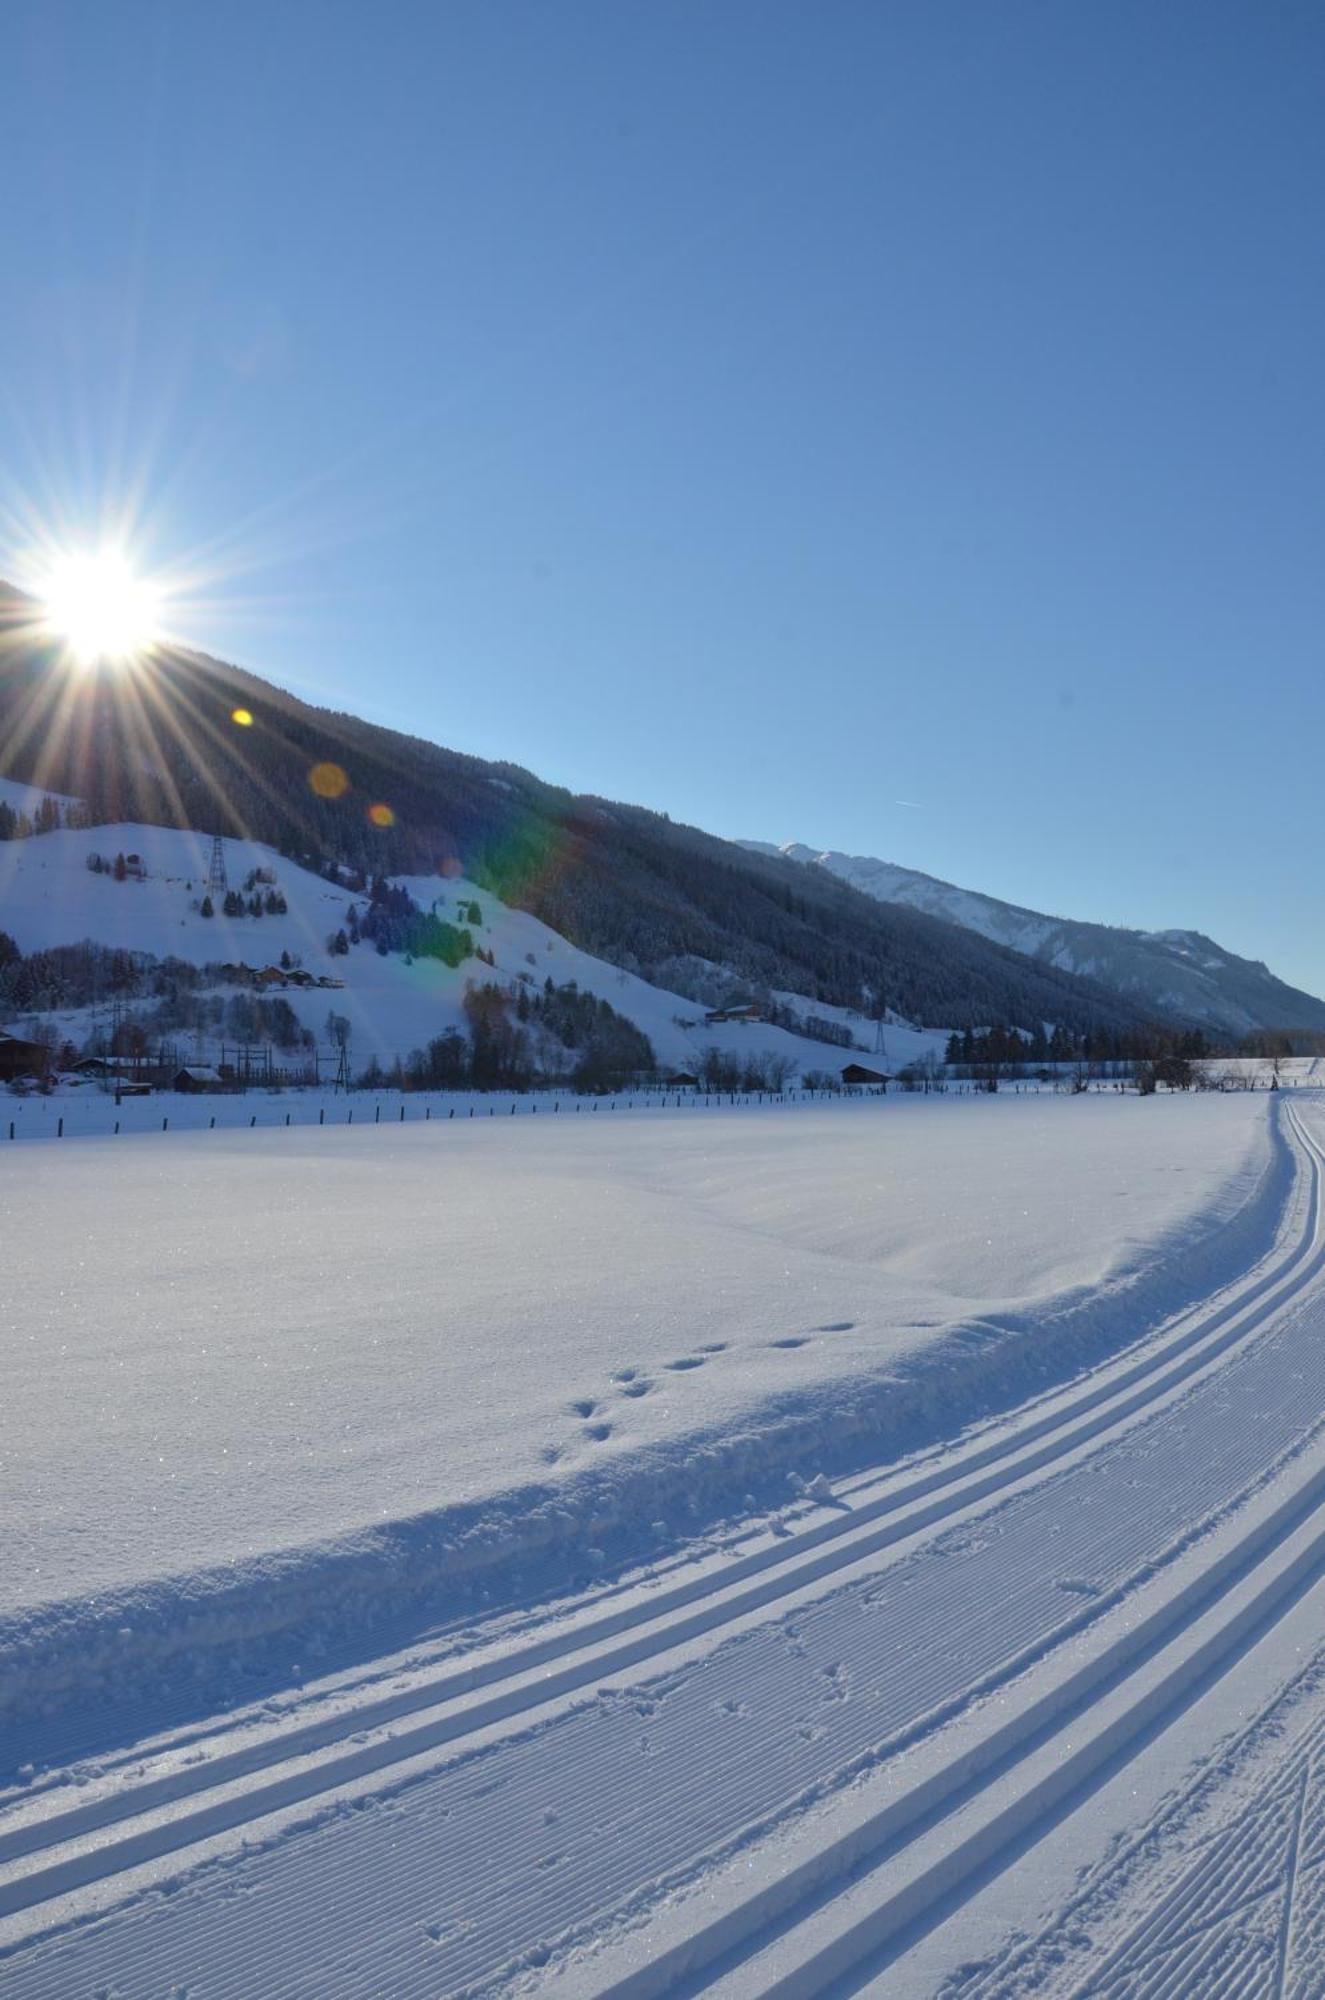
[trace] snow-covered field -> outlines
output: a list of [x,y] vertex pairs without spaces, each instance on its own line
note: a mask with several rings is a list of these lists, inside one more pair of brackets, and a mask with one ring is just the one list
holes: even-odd
[[107,1996],[791,1993],[1307,1996],[1325,1990],[1316,1899],[1325,1882],[1313,1763],[1324,1722],[1325,1244],[1321,1229],[1322,1112],[1307,1092],[1216,1097],[930,1098],[105,1138],[1,1149],[6,1557],[0,1601],[0,1981],[17,1997]]
[[1274,1184],[1264,1100],[915,1100],[797,1108],[662,1111],[377,1127],[124,1138],[0,1153],[6,1243],[4,1460],[13,1515],[0,1594],[0,1618],[223,1570],[295,1549],[390,1532],[392,1564],[425,1534],[444,1586],[451,1539],[490,1556],[526,1539],[532,1506],[554,1514],[586,1483],[595,1509],[626,1507],[641,1475],[650,1511],[695,1495],[696,1438],[741,1442],[721,1502],[771,1471],[786,1495],[787,1431],[800,1440],[795,1464],[831,1448],[846,1421],[904,1447],[979,1366],[997,1323],[1015,1348],[1047,1322],[1061,1372],[1067,1341],[1126,1338],[1149,1263],[1173,1264],[1189,1240],[1267,1227],[1256,1195]]

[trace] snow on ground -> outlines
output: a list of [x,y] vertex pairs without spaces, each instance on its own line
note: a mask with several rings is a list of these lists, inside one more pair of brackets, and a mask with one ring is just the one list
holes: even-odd
[[[495,957],[494,968],[472,959],[454,970],[436,961],[381,957],[366,943],[335,957],[327,946],[354,904],[364,913],[368,899],[297,866],[260,843],[228,839],[223,842],[229,883],[239,888],[253,869],[271,869],[288,904],[287,914],[231,919],[199,914],[212,842],[201,834],[127,823],[57,833],[0,844],[0,924],[26,952],[92,939],[100,944],[203,963],[243,962],[256,969],[277,964],[285,950],[313,975],[345,981],[343,989],[283,992],[302,1023],[323,1042],[329,1009],[350,1019],[354,1065],[406,1055],[463,1021],[464,987],[473,980],[574,982],[634,1021],[649,1037],[661,1065],[693,1067],[705,1047],[789,1056],[799,1068],[838,1069],[847,1056],[840,1050],[761,1023],[704,1025],[705,1008],[582,952],[545,925],[462,878],[398,877],[421,907],[455,923],[466,921],[459,906],[477,903],[483,916],[474,940]],[[897,1026],[888,1030],[887,1057],[894,1066],[944,1051],[946,1032]],[[120,852],[139,856],[145,876],[120,882],[86,867],[91,853],[112,859]],[[91,1029],[92,1017],[60,1017],[65,1028]]]
[[[213,1715],[142,1705],[143,1736],[106,1734],[122,1675],[108,1674],[99,1754],[81,1755],[55,1680],[31,1733],[65,1737],[64,1761],[0,1795],[0,1965],[12,2000],[66,2000],[79,1993],[435,2000],[435,1995],[714,1995],[720,2000],[869,1992],[897,2000],[1014,2000],[1095,1992],[1112,2000],[1305,2000],[1322,1992],[1324,1656],[1323,1121],[1307,1093],[1289,1100],[980,1100],[844,1105],[811,1117],[776,1109],[557,1129],[585,1145],[585,1173],[610,1141],[611,1187],[672,1210],[677,1243],[762,1258],[761,1330],[812,1275],[863,1297],[910,1241],[905,1217],[838,1256],[819,1241],[811,1178],[805,1240],[793,1233],[791,1138],[861,1213],[914,1162],[932,1195],[974,1155],[1026,1297],[1013,1314],[967,1326],[963,1347],[1015,1376],[1016,1324],[1048,1371],[1017,1410],[955,1436],[956,1367],[943,1367],[945,1442],[890,1469],[880,1452],[780,1522],[731,1523],[710,1545],[540,1607],[532,1564],[518,1621],[490,1615],[313,1683],[288,1659],[280,1692]],[[1096,1324],[1145,1334],[1063,1381],[1080,1353],[1062,1283],[1062,1240],[1078,1242]],[[728,1441],[755,1434],[755,1417],[724,1399],[722,1370],[743,1357],[740,1339],[688,1349],[690,1386],[727,1410]],[[791,1401],[803,1411],[848,1328],[821,1323],[806,1347],[762,1349],[805,1371]],[[919,1260],[927,1287],[990,1282],[975,1226],[951,1262]],[[697,1148],[684,1176],[631,1142],[669,1129]],[[1153,1169],[1149,1222],[1130,1195],[1116,1229],[1101,1221],[1117,1172],[1136,1188]],[[114,1141],[28,1148],[27,1166],[105,1156]],[[1128,1236],[1139,1281],[1119,1292],[1105,1240]],[[1198,1201],[1155,1193],[1174,1169],[1206,1176]],[[1016,1223],[1018,1186],[1035,1187],[1042,1245]],[[562,1227],[597,1227],[578,1177]],[[123,1618],[117,1658],[141,1652],[141,1620]],[[1167,1257],[1150,1261],[1140,1244],[1163,1212]],[[751,1200],[737,1215],[713,1200],[744,1178]],[[469,1133],[488,1147],[525,1129],[493,1123]],[[1191,1308],[1144,1330],[1162,1298]],[[905,1141],[880,1179],[881,1134]],[[517,1176],[511,1213],[540,1207]],[[643,1302],[657,1282],[643,1234]],[[253,1162],[255,1139],[223,1142]]]
[[733,1507],[783,1505],[789,1481],[897,1455],[1069,1372],[1240,1269],[1272,1238],[1284,1194],[1286,1165],[1267,1096],[1191,1098],[921,1098],[246,1132],[201,1131],[0,1147],[6,1285],[0,1303],[7,1560],[0,1586],[0,1687],[19,1703],[110,1674],[173,1673],[188,1652],[205,1674],[207,1653],[369,1626],[415,1599],[431,1614],[463,1604],[467,1588],[561,1583],[608,1555],[638,1554]]

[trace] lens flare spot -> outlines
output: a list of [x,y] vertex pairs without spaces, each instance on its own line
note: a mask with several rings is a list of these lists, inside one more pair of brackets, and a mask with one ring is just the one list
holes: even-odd
[[232,710],[231,719],[236,726],[245,728],[252,727],[254,720],[252,713],[245,708],[240,707]]
[[349,787],[350,781],[344,769],[333,762],[319,762],[309,770],[308,783],[316,795],[322,798],[332,800],[342,797]]
[[395,824],[396,815],[390,806],[380,801],[371,805],[368,809],[367,816],[372,825],[380,829],[388,829]]

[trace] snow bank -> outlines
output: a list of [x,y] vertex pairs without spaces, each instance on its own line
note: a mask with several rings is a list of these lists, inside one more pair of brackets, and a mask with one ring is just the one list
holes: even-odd
[[14,1763],[23,1761],[23,1715],[185,1679],[216,1689],[459,1613],[476,1601],[555,1589],[745,1508],[785,1504],[790,1482],[891,1459],[1066,1376],[1242,1271],[1271,1245],[1292,1179],[1269,1098],[1137,1099],[932,1099],[671,1114],[111,1140],[0,1151],[8,1282],[0,1306],[7,1561],[0,1587],[0,1700],[10,1716]]

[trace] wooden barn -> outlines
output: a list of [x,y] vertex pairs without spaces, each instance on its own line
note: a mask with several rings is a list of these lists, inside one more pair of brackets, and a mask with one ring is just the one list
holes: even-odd
[[856,1087],[885,1088],[891,1079],[885,1074],[856,1063],[845,1065],[841,1072],[841,1080],[845,1087]]
[[228,1088],[226,1081],[221,1075],[218,1069],[201,1065],[186,1065],[173,1075],[172,1086],[176,1091],[186,1094],[203,1094],[219,1092]]
[[0,1029],[0,1082],[23,1077],[43,1077],[50,1067],[50,1053],[44,1044],[14,1036]]

